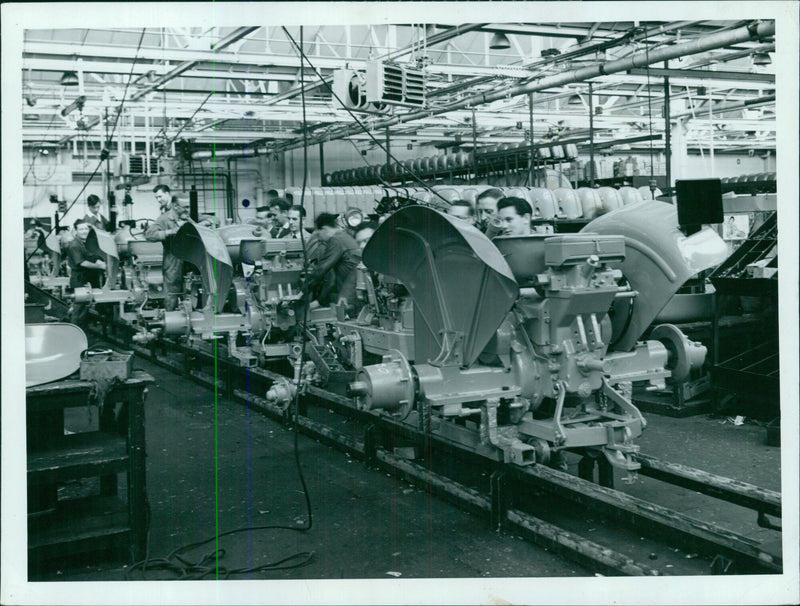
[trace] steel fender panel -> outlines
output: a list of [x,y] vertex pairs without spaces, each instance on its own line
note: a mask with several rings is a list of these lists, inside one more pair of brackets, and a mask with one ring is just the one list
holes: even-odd
[[[233,274],[233,264],[225,244],[218,234],[214,230],[192,223],[185,223],[178,231],[174,238],[172,245],[172,252],[180,259],[196,266],[200,272],[203,285],[205,292],[209,294],[209,302],[214,300],[217,313],[221,312],[227,300],[227,295],[232,282]],[[214,298],[213,294],[219,295]]]
[[25,324],[25,333],[26,379],[26,388],[65,378],[79,369],[81,353],[88,348],[88,342],[85,333],[77,326],[67,323],[49,323],[45,324]]
[[103,286],[104,289],[115,288],[119,279],[119,257],[117,245],[113,236],[109,233],[103,230],[93,227],[88,236],[86,245],[88,249],[98,251],[102,254],[107,265],[106,272],[106,282]]
[[498,250],[484,234],[470,225],[424,206],[410,206],[396,212],[379,227],[365,248],[363,258],[365,265],[374,271],[397,278],[406,286],[423,321],[415,331],[423,330],[438,347],[442,344],[441,330],[459,331],[464,334],[463,367],[473,364],[510,310],[519,294],[519,288],[507,263]]
[[616,264],[638,294],[633,303],[633,311],[629,312],[630,300],[616,303],[613,321],[615,350],[629,351],[684,282],[698,272],[720,263],[727,257],[727,248],[721,238],[708,227],[688,237],[679,230],[676,206],[658,201],[642,201],[622,207],[596,218],[584,227],[582,232],[625,236],[626,260]]

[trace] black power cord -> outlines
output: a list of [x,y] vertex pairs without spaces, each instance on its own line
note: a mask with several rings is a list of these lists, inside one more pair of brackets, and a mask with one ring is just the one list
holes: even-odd
[[[443,201],[444,206],[441,210],[445,210],[450,207],[450,202],[442,196],[423,180],[401,163],[390,152],[369,130],[360,119],[356,116],[354,112],[347,107],[335,92],[329,82],[325,80],[317,69],[285,27],[282,26],[282,30],[299,53],[301,57],[301,69],[304,60],[319,79],[327,88],[333,97],[337,100],[353,119],[378,147],[387,154],[387,156],[407,174],[429,191]],[[379,181],[389,188],[395,189],[379,176],[378,177]],[[304,126],[304,144],[307,148],[307,136],[306,129]],[[301,97],[304,92],[304,87],[301,87]]]
[[[309,493],[300,462],[298,443],[298,426],[300,387],[298,384],[293,400],[293,421],[292,425],[294,457],[306,504],[307,522],[301,526],[268,525],[240,527],[176,549],[163,558],[149,559],[149,528],[148,532],[148,548],[145,559],[130,566],[126,573],[126,580],[130,580],[130,573],[140,568],[143,578],[148,570],[166,570],[176,574],[181,580],[200,580],[213,573],[226,579],[232,575],[245,574],[273,570],[297,568],[311,564],[314,552],[299,552],[273,562],[254,567],[228,569],[220,566],[219,562],[226,554],[225,549],[217,549],[204,555],[197,561],[191,561],[184,557],[185,553],[194,550],[220,538],[238,533],[262,530],[288,530],[296,532],[306,532],[313,527],[313,515]],[[300,379],[305,361],[305,347],[307,343],[308,300],[304,305],[301,336],[301,347],[298,372]],[[305,96],[301,92],[304,132],[304,174],[300,205],[303,206],[307,180],[307,141]],[[300,218],[300,236],[303,252],[304,274],[308,272],[308,260],[305,250],[305,242],[302,212]],[[301,45],[303,37],[303,29],[301,25],[300,30]]]

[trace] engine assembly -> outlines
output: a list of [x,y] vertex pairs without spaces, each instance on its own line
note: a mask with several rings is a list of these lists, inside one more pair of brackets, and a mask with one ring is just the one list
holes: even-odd
[[[414,362],[397,349],[386,354],[381,363],[362,367],[348,388],[359,408],[388,414],[478,450],[500,449],[505,461],[520,464],[546,462],[568,450],[595,457],[602,453],[611,465],[631,472],[639,467],[631,455],[639,449],[634,442],[647,423],[630,399],[630,385],[637,381],[661,388],[673,369],[683,371],[704,362],[705,348],[664,328],[664,339],[637,340],[684,280],[699,270],[719,262],[725,244],[707,229],[686,239],[679,231],[673,206],[651,202],[631,206],[591,222],[581,234],[504,237],[492,241],[471,226],[424,206],[407,207],[393,214],[373,235],[362,256],[371,271],[397,279],[409,292],[414,308]],[[642,216],[658,219],[649,230],[640,228]]]
[[[300,346],[294,342],[297,336],[295,306],[301,295],[300,283],[303,266],[301,242],[297,240],[269,240],[255,236],[253,226],[236,226],[235,233],[211,229],[195,223],[186,223],[177,231],[172,246],[173,254],[197,268],[200,280],[187,279],[188,288],[179,309],[172,311],[159,310],[152,319],[142,319],[140,332],[134,337],[137,342],[147,342],[160,336],[181,336],[190,339],[211,340],[227,336],[228,354],[245,366],[252,366],[267,359],[298,355]],[[308,323],[313,324],[336,319],[331,308],[309,311]],[[233,275],[237,267],[242,267],[241,274]]]

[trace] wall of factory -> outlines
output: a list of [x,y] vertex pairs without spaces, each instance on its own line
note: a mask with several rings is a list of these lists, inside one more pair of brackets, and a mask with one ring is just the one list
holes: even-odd
[[[281,189],[302,185],[302,148],[284,154],[225,160],[194,161],[190,169],[196,175],[179,178],[177,163],[171,173],[151,176],[150,182],[133,188],[130,192],[133,205],[122,206],[125,191],[116,191],[119,218],[157,218],[159,211],[152,192],[153,185],[161,182],[169,184],[173,191],[188,200],[190,185],[194,182],[200,191],[201,208],[212,211],[216,202],[218,217],[226,214],[222,204],[225,190],[223,175],[229,171],[234,193],[234,219],[246,220],[254,215],[255,209],[268,189]],[[78,197],[77,201],[61,222],[69,224],[86,213],[86,200],[89,194],[97,194],[104,203],[104,211],[107,215],[106,197],[100,172],[81,194],[85,181],[97,165],[97,158],[82,159],[65,150],[51,150],[46,156],[38,153],[32,170],[28,171],[34,151],[24,149],[24,171],[28,174],[22,190],[23,216],[53,218],[57,206],[49,201],[51,193],[70,203]],[[371,150],[362,142],[357,148],[347,141],[332,141],[324,145],[324,172],[330,172],[367,165],[382,165],[385,161],[385,153],[375,145]],[[714,155],[714,176],[723,177],[776,171],[776,156],[744,153],[737,155]],[[649,156],[645,154],[596,155],[598,178],[612,176],[614,163],[633,157],[641,175],[649,174]],[[399,160],[429,156],[452,152],[412,143],[412,150],[407,149],[408,140],[400,140],[391,145],[391,152]],[[690,154],[681,174],[673,173],[673,178],[703,178],[711,176],[710,157]],[[318,144],[308,149],[308,187],[320,187],[322,177]],[[664,154],[656,154],[656,174],[663,174]],[[588,162],[588,154],[578,157],[579,164]],[[69,168],[72,174],[64,173],[63,167]],[[360,149],[366,149],[366,155],[362,157]]]

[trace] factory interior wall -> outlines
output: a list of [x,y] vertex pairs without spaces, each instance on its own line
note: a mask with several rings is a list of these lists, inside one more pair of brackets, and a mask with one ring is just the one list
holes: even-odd
[[[230,167],[235,203],[235,220],[246,220],[252,217],[267,190],[302,186],[303,150],[295,149],[282,154],[225,160],[193,161],[192,171],[205,174],[207,182],[224,189],[224,179],[218,176]],[[23,187],[23,213],[25,217],[52,217],[58,207],[48,201],[53,193],[69,204],[76,198],[97,163],[97,159],[84,160],[63,150],[46,156],[39,155]],[[689,154],[684,174],[673,174],[673,179],[724,177],[775,171],[776,155],[715,154],[713,175],[709,155]],[[174,173],[150,176],[150,183],[131,188],[132,206],[122,207],[125,191],[116,191],[119,218],[156,218],[160,212],[151,189],[158,183],[167,183],[175,193],[188,200],[190,179],[186,179],[187,191],[181,191],[181,179]],[[368,165],[379,165],[385,162],[385,152],[376,146],[371,149],[361,142],[358,149],[346,141],[335,141],[324,144],[324,169],[326,173]],[[649,155],[624,153],[595,157],[598,167],[598,178],[613,176],[614,163],[632,156],[636,159],[640,174],[645,175],[649,172]],[[86,213],[86,197],[96,193],[103,201],[103,211],[107,214],[106,197],[99,172],[61,222],[69,224]],[[391,153],[399,160],[453,153],[429,145],[421,146],[411,142],[412,150],[407,149],[408,140],[391,145]],[[321,187],[319,146],[315,145],[308,149],[308,187]],[[212,212],[216,202],[218,217],[224,215],[224,198],[211,192],[201,197],[200,209]],[[72,171],[72,181],[61,181],[58,164],[68,166]],[[656,174],[663,174],[663,154],[657,154],[655,160]],[[26,173],[34,152],[26,148],[24,159]],[[588,155],[578,157],[579,164],[588,162]],[[367,149],[366,157],[361,155],[360,149]],[[244,199],[250,200],[247,208],[243,204]]]

